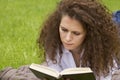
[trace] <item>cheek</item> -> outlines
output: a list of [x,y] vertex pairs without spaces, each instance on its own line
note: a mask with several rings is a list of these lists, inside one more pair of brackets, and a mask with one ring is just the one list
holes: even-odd
[[63,35],[62,31],[59,30],[59,33],[61,41],[62,41],[64,37],[64,33]]
[[83,42],[85,38],[85,36],[80,36],[79,38],[75,39],[76,44],[81,45]]

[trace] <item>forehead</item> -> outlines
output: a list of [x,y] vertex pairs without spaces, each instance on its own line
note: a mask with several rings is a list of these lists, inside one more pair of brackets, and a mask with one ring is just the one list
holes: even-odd
[[68,16],[69,15],[64,15],[61,20],[60,26],[61,26],[65,28],[75,31],[83,31],[84,29],[83,30],[83,25],[77,20]]

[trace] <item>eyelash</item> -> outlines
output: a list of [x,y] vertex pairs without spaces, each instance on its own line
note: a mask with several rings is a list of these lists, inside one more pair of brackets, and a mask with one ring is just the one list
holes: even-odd
[[78,35],[80,35],[80,33],[73,32],[73,34]]
[[[75,35],[80,35],[80,33],[74,32],[72,33]],[[62,29],[63,32],[67,32],[69,30],[66,29]]]
[[62,29],[62,31],[67,32],[69,30],[65,29]]

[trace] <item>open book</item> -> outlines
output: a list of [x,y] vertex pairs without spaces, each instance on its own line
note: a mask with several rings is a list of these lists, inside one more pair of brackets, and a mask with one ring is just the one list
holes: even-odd
[[72,68],[64,69],[63,71],[59,72],[53,69],[46,66],[41,65],[32,63],[29,67],[32,72],[39,78],[42,79],[43,78],[47,78],[49,80],[63,80],[63,78],[69,78],[73,80],[95,80],[95,77],[91,69],[87,67],[83,68]]

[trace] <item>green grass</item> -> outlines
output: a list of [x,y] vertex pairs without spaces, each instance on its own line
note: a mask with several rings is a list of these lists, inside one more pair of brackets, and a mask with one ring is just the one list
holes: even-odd
[[[21,66],[22,65],[29,64],[33,62],[37,63],[41,63],[43,59],[43,52],[42,49],[38,55],[38,52],[37,46],[36,44],[36,40],[38,36],[39,28],[39,27],[43,21],[47,16],[55,7],[55,6],[58,1],[59,0],[0,0],[0,69],[1,69],[8,66],[17,67]],[[40,55],[40,58],[37,56]]]
[[105,5],[112,11],[115,12],[113,11],[120,10],[120,0],[102,0]]
[[[0,69],[4,68],[8,66],[11,66],[16,68],[22,65],[30,64],[34,62],[35,63],[41,63],[43,60],[43,50],[40,50],[38,54],[38,49],[36,43],[36,39],[37,39],[40,26],[41,25],[43,21],[51,11],[53,11],[56,5],[59,0],[0,0]],[[103,2],[107,5],[109,9],[113,11],[118,10],[120,9],[119,0],[103,0]]]

